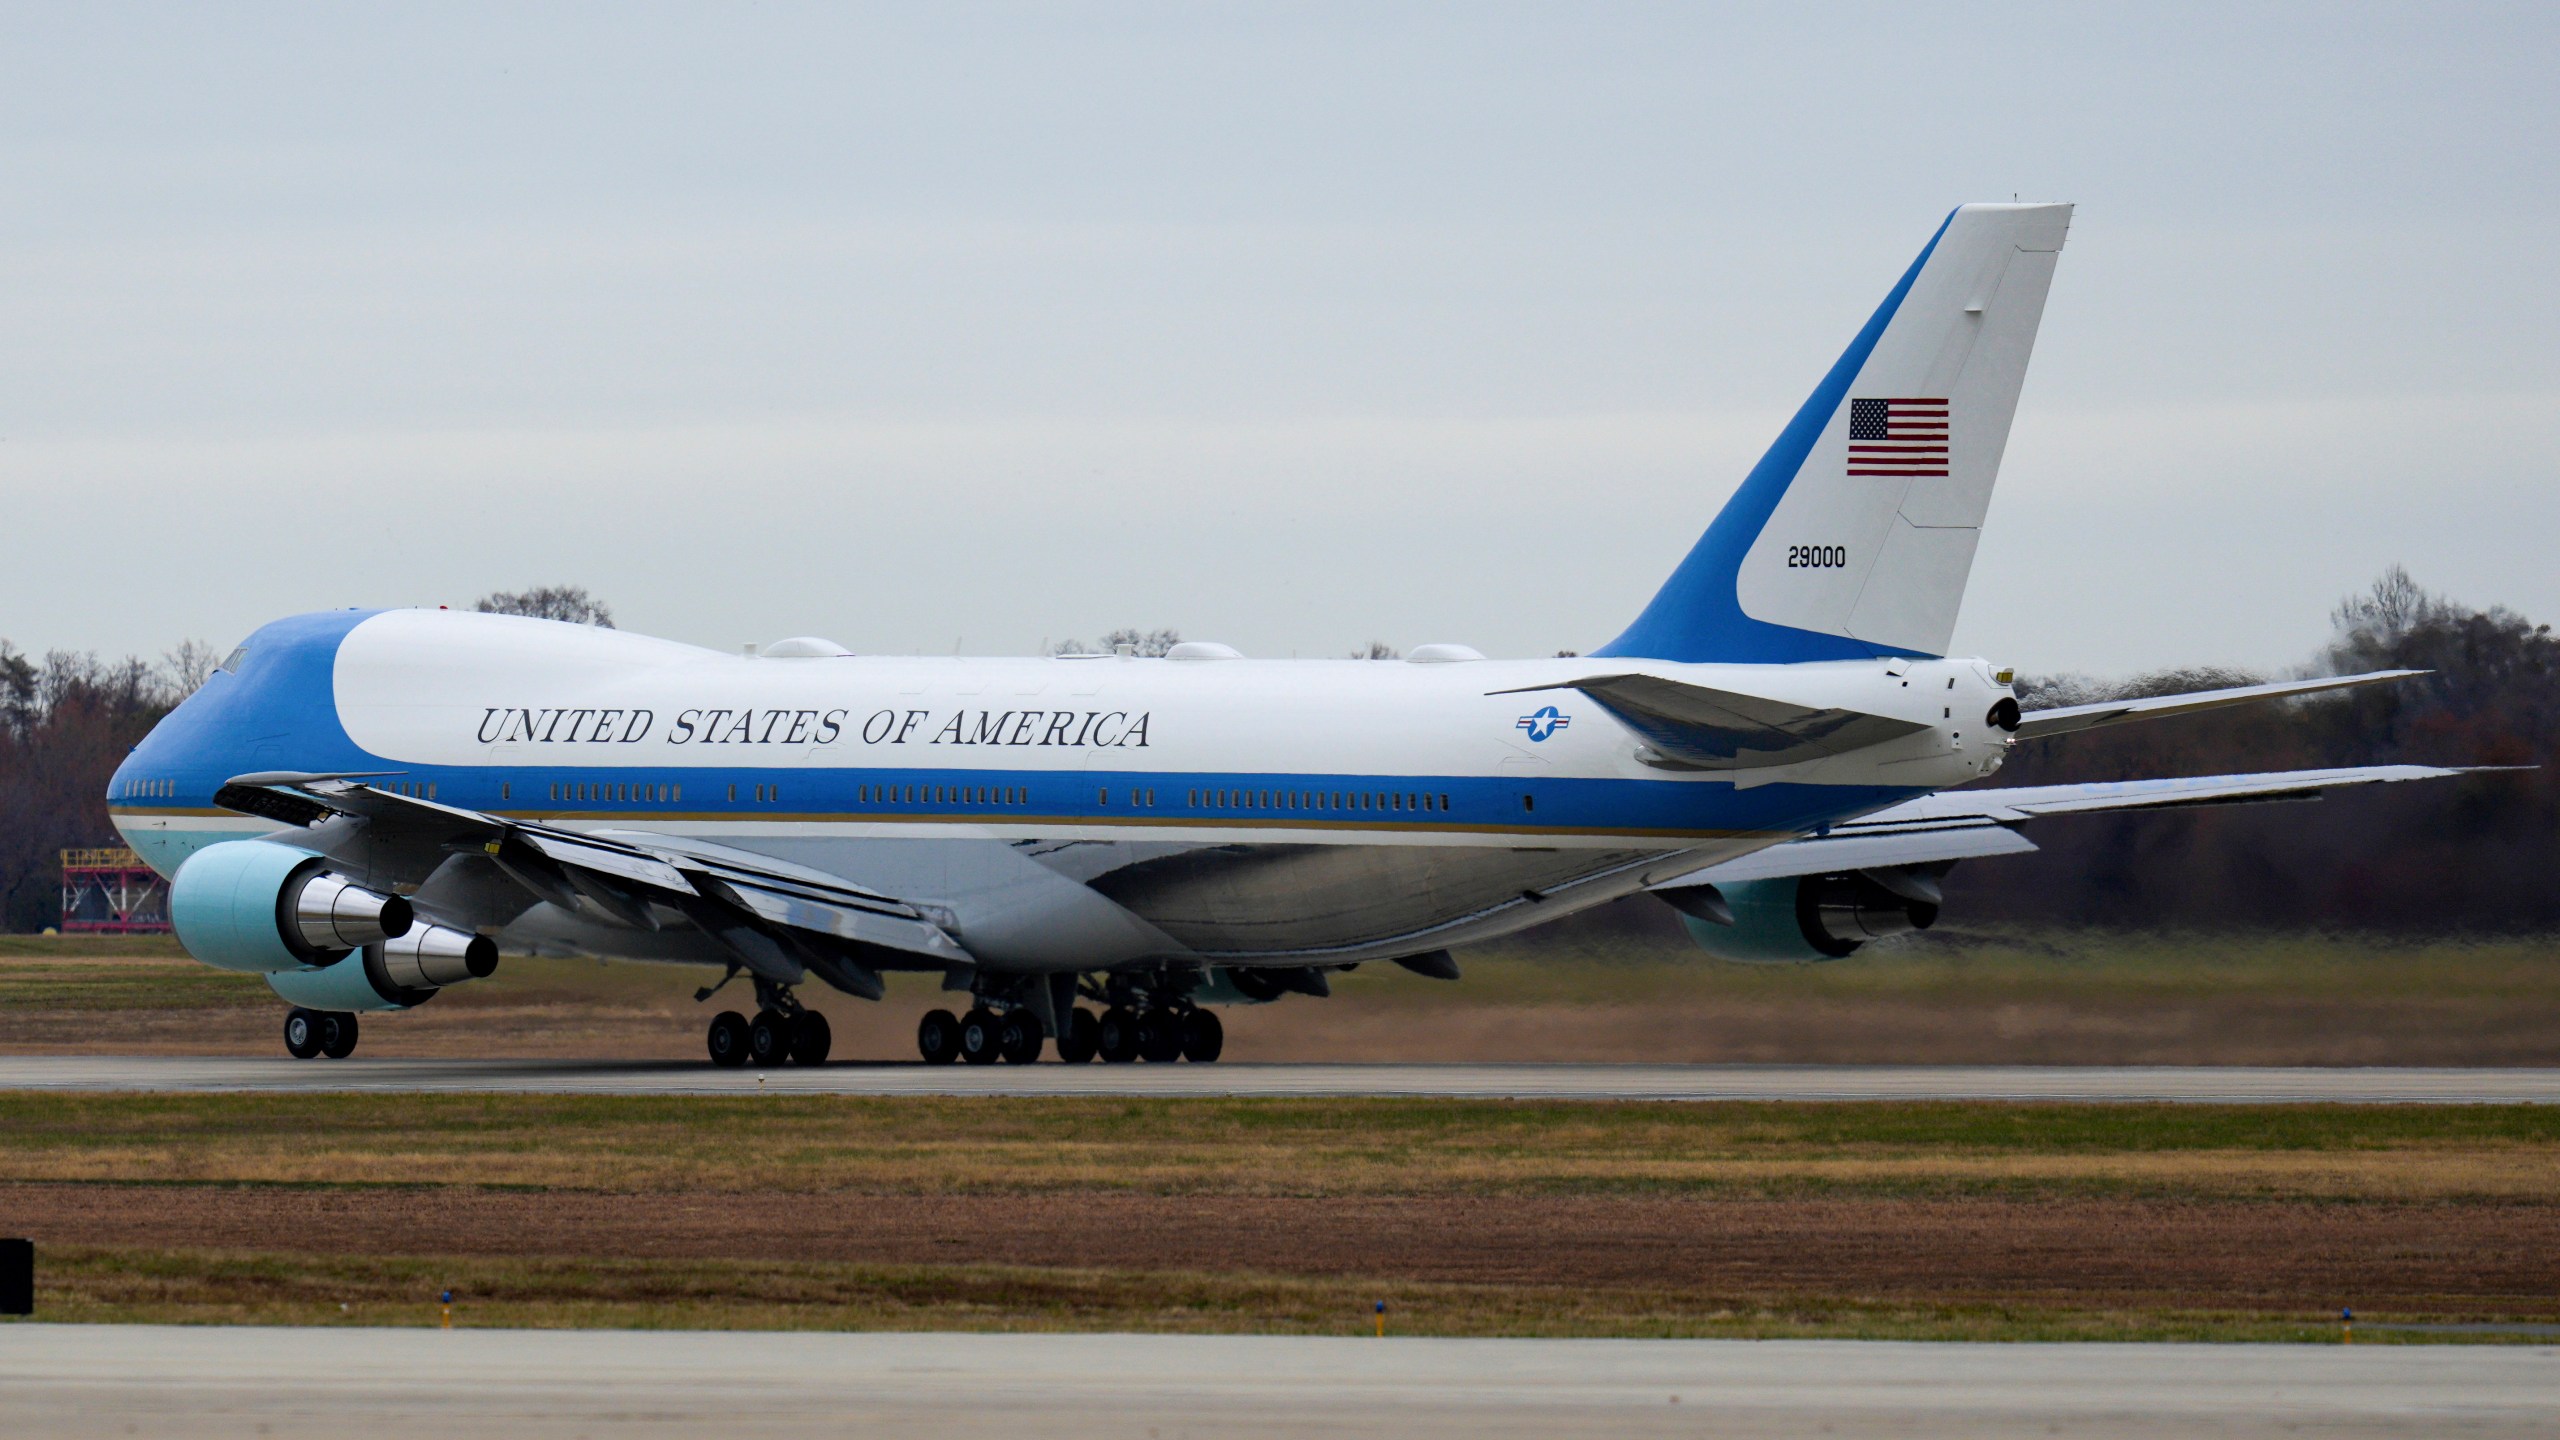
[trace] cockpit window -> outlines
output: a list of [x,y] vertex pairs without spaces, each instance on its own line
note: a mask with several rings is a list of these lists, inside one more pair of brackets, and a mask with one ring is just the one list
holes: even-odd
[[246,645],[237,647],[215,668],[219,671],[237,673],[246,653]]

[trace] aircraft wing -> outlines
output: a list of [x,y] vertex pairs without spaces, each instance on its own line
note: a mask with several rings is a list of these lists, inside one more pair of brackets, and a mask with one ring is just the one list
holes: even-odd
[[1579,690],[1669,758],[1703,769],[1737,769],[1796,763],[1858,749],[1928,728],[1927,724],[1838,708],[1818,708],[1640,674],[1592,676],[1564,683],[1493,692],[1497,694],[1566,689]]
[[1830,828],[1826,833],[1781,844],[1655,884],[1656,890],[1816,874],[1934,864],[2033,851],[2038,847],[2017,831],[2029,821],[2056,815],[2318,799],[2328,790],[2348,786],[2440,778],[2472,773],[2473,769],[2410,765],[2385,766],[1938,792]]
[[2159,718],[2233,705],[2394,681],[2426,673],[2422,670],[2399,669],[2348,676],[2274,683],[2155,697],[2121,700],[2027,712],[2022,715],[2013,737],[2022,740],[2086,730],[2132,720]]
[[727,847],[633,831],[575,831],[514,820],[393,792],[358,776],[271,772],[234,777],[214,797],[222,807],[315,830],[342,821],[361,827],[367,862],[419,891],[419,902],[473,893],[464,879],[445,881],[451,865],[487,866],[527,894],[577,914],[651,932],[689,921],[755,973],[797,978],[797,969],[814,969],[841,989],[878,999],[880,968],[949,968],[975,965],[974,958],[940,924],[913,905],[833,875]]

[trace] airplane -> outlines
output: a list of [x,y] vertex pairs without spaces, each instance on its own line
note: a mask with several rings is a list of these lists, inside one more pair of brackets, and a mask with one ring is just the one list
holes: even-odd
[[362,1015],[402,1011],[493,973],[502,955],[594,956],[716,969],[698,1001],[745,976],[757,1013],[721,1010],[706,1027],[708,1057],[721,1066],[824,1063],[832,1033],[803,986],[880,1001],[888,971],[936,974],[952,1000],[921,1017],[917,1050],[927,1063],[1216,1061],[1225,1042],[1218,1007],[1328,994],[1330,975],[1377,961],[1456,980],[1454,951],[1643,892],[1668,903],[1706,954],[1743,962],[1825,961],[1933,923],[1953,864],[2034,850],[2020,828],[2050,815],[2300,798],[2340,787],[2462,774],[2415,765],[1978,789],[2015,746],[2078,731],[2403,678],[2399,670],[2025,712],[2007,668],[1946,653],[2072,207],[2008,202],[1951,211],[1673,573],[1621,634],[1585,655],[1493,660],[1462,644],[1424,644],[1399,661],[1248,659],[1224,644],[1186,641],[1166,653],[977,658],[864,655],[806,636],[740,655],[586,625],[437,609],[336,610],[260,628],[132,751],[110,785],[113,823],[169,884],[173,928],[194,959],[262,976],[285,1005],[288,1053],[345,1057]]

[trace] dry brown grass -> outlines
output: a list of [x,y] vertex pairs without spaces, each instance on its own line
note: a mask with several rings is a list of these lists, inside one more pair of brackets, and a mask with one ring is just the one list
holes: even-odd
[[266,1319],[410,1323],[421,1294],[460,1284],[481,1323],[1325,1330],[1382,1294],[1415,1329],[1455,1333],[2284,1338],[2342,1299],[2398,1319],[2549,1320],[2560,1313],[2560,1114],[2546,1108],[1592,1104],[1491,1101],[44,1094],[0,1095],[0,1212],[40,1240],[55,1318]]
[[879,1098],[820,1096],[713,1098],[510,1096],[82,1096],[0,1095],[0,1180],[361,1185],[460,1184],[616,1191],[968,1193],[1115,1191],[1164,1194],[1385,1194],[1854,1189],[1878,1194],[2024,1189],[2447,1200],[2560,1194],[2560,1116],[2539,1108],[1677,1104],[1474,1101]]
[[38,1302],[41,1317],[58,1322],[425,1326],[440,1324],[442,1291],[456,1292],[455,1323],[464,1327],[1049,1331],[1359,1335],[1372,1333],[1374,1304],[1384,1301],[1392,1333],[1421,1335],[2024,1340],[2335,1340],[2337,1332],[2323,1320],[2238,1310],[2145,1308],[2040,1300],[2014,1304],[1865,1298],[1830,1294],[1713,1293],[1690,1288],[1437,1284],[1394,1279],[1310,1279],[1285,1275],[958,1264],[927,1266],[793,1260],[564,1260],[185,1249],[140,1250],[83,1246],[48,1250]]

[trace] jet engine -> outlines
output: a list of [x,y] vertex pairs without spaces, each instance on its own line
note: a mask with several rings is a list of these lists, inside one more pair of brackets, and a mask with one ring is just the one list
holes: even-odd
[[1729,926],[1698,917],[1705,906],[1682,906],[1682,923],[1700,949],[1727,961],[1762,964],[1814,962],[1848,957],[1868,941],[1928,929],[1938,916],[1937,886],[1933,878],[1905,871],[1844,873],[1735,882],[1718,887],[1734,918]]
[[408,899],[368,889],[333,871],[325,857],[265,841],[233,841],[208,846],[188,858],[171,881],[169,907],[173,927],[190,956],[220,968],[264,974],[274,991],[291,1003],[317,1010],[380,1010],[413,1007],[448,985],[493,974],[499,958],[492,940],[465,930],[418,920]]
[[420,923],[402,935],[364,946],[356,957],[322,970],[273,973],[265,976],[272,990],[289,1003],[318,1011],[377,1011],[413,1008],[432,998],[442,987],[494,974],[499,959],[494,941],[487,937],[436,923]]
[[331,967],[359,947],[404,938],[412,930],[413,914],[408,900],[367,889],[332,871],[323,856],[260,840],[211,844],[188,858],[170,882],[169,915],[180,942],[194,958],[223,969],[270,974]]

